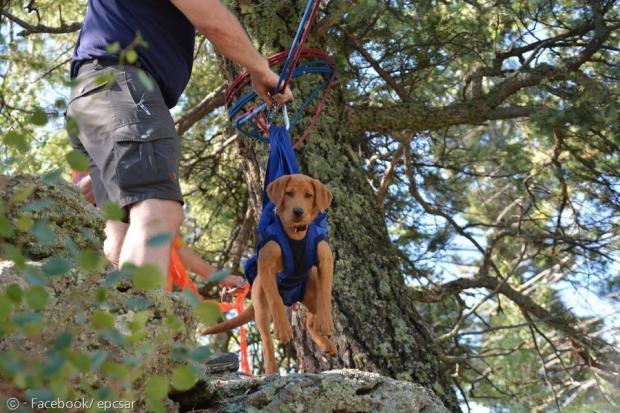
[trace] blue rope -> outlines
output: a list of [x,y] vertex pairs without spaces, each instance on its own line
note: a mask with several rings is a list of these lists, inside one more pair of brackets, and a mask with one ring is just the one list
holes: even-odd
[[[267,103],[262,103],[251,111],[239,118],[235,120],[234,125],[239,131],[262,142],[268,143],[268,139],[263,136],[258,128],[255,124],[251,123],[249,128],[243,126],[248,122],[252,120],[256,113],[259,113],[267,108]],[[297,78],[306,74],[320,74],[333,75],[335,69],[325,62],[320,60],[313,60],[295,68],[290,78]],[[328,80],[315,87],[299,108],[289,128],[291,130],[295,127],[305,112],[305,110],[321,91],[329,84]],[[230,119],[243,108],[248,103],[254,100],[257,96],[256,91],[251,91],[241,97],[232,105],[228,111]]]
[[301,36],[302,36],[305,26],[309,18],[315,1],[319,0],[308,0],[305,10],[295,35],[290,49],[286,59],[283,64],[278,82],[274,90],[274,94],[278,94],[283,83],[285,78],[288,74],[289,68],[292,58],[295,54],[299,46]]

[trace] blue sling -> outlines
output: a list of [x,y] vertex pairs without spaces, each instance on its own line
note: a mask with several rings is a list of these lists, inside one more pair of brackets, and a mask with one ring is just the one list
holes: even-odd
[[257,275],[257,264],[258,252],[268,241],[276,241],[281,248],[284,271],[277,273],[277,281],[279,292],[286,306],[290,306],[297,302],[302,300],[311,267],[318,265],[317,247],[320,241],[326,239],[328,230],[327,221],[327,212],[320,213],[314,221],[308,225],[306,238],[301,242],[305,242],[305,252],[302,260],[295,262],[294,249],[299,246],[287,236],[275,211],[275,206],[269,199],[266,192],[267,185],[281,176],[299,173],[299,168],[287,129],[272,125],[269,130],[269,138],[270,150],[262,196],[263,207],[257,230],[258,236],[258,243],[255,255],[248,259],[244,265],[244,273],[250,284],[252,284]]

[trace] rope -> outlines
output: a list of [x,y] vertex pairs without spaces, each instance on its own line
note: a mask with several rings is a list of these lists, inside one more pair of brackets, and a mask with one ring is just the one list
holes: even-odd
[[[283,116],[285,124],[287,130],[293,129],[309,105],[322,89],[324,92],[314,116],[294,146],[296,148],[303,143],[310,132],[316,125],[319,115],[325,104],[327,95],[335,80],[335,64],[324,52],[314,49],[303,49],[304,45],[317,14],[321,0],[308,0],[303,14],[289,50],[271,56],[268,60],[270,67],[273,63],[283,60],[279,78],[273,93],[276,94],[287,87],[291,79],[309,73],[318,73],[330,75],[329,80],[313,90],[310,95],[302,104],[293,121],[289,124],[285,104],[283,108]],[[268,143],[268,139],[264,135],[268,135],[268,128],[271,123],[272,113],[264,102],[257,106],[251,106],[248,111],[235,118],[234,117],[242,108],[256,98],[256,92],[247,93],[231,104],[232,97],[236,95],[242,87],[249,83],[249,72],[244,72],[230,85],[225,94],[225,102],[229,107],[228,114],[234,125],[239,131],[262,142]],[[298,67],[299,59],[304,55],[313,56],[328,61],[327,65],[320,61],[314,62]],[[260,113],[267,110],[268,114],[266,123],[258,118]],[[312,63],[320,63],[314,67]]]
[[[181,261],[177,251],[181,244],[181,240],[177,237],[172,245],[170,266],[165,288],[165,292],[171,292],[176,285],[181,291],[188,289],[197,296],[200,300],[204,300],[198,289],[193,281],[189,276]],[[247,283],[244,287],[237,289],[237,297],[233,303],[218,302],[218,308],[224,313],[228,312],[233,309],[236,310],[238,315],[244,310],[244,301],[250,289]],[[249,375],[250,371],[248,352],[247,334],[246,327],[242,325],[239,327],[240,341],[241,367],[243,372]]]

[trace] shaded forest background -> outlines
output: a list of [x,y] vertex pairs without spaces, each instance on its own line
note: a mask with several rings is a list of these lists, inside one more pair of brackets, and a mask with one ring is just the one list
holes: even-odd
[[[336,255],[341,251],[335,294],[354,293],[358,268],[369,265],[368,275],[359,275],[359,282],[381,291],[383,276],[400,297],[398,305],[410,307],[418,323],[431,333],[424,345],[432,349],[433,373],[455,391],[463,409],[521,412],[540,411],[620,411],[619,329],[620,325],[620,85],[620,14],[616,1],[332,1],[324,1],[308,45],[325,48],[338,63],[339,79],[319,127],[299,153],[303,170],[328,182],[336,197],[334,216]],[[229,125],[222,103],[226,84],[240,71],[215,53],[202,35],[198,35],[192,79],[174,114],[183,143],[182,182],[188,205],[184,234],[187,242],[211,262],[236,268],[252,250],[261,168],[265,161],[265,146],[238,135]],[[0,1],[0,96],[1,174],[70,172],[64,156],[69,152],[63,116],[68,96],[68,66],[86,4],[82,1]],[[263,55],[279,51],[291,41],[303,1],[229,1]],[[363,253],[345,248],[348,236],[357,236],[388,259],[348,260]],[[299,368],[297,356],[312,357],[299,345],[279,348],[280,357],[291,372]],[[351,349],[363,339],[349,336],[347,303],[340,303],[340,334]],[[425,381],[415,373],[375,368],[393,377]],[[260,367],[257,332],[251,332],[253,364]],[[236,349],[236,336],[232,335],[212,347]],[[390,359],[367,349],[369,366]],[[409,366],[415,354],[393,354]],[[402,341],[395,326],[386,342]],[[366,366],[363,361],[339,361],[345,365]]]

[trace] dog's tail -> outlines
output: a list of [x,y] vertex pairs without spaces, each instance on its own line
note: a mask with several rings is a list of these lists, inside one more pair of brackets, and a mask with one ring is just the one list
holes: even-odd
[[239,315],[231,319],[229,319],[215,325],[209,327],[201,331],[203,335],[215,334],[230,330],[245,324],[254,319],[254,309],[252,303]]

